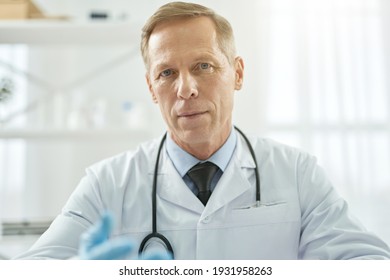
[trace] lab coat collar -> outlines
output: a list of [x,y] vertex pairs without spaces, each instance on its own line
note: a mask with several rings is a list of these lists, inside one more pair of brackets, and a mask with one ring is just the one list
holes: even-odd
[[[173,165],[167,154],[165,149],[162,150],[158,174],[158,180],[157,193],[160,198],[184,208],[197,213],[203,216],[211,214],[238,197],[252,187],[245,174],[244,169],[254,169],[255,164],[247,146],[242,137],[238,137],[237,146],[231,160],[216,187],[206,206],[204,206],[185,184],[183,180]],[[154,169],[154,165],[149,173],[153,178]],[[157,147],[156,149],[155,158],[157,154]]]

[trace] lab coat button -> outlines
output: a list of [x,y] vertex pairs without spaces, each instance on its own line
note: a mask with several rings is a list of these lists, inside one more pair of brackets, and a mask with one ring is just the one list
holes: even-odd
[[203,223],[209,223],[211,219],[209,216],[207,216],[203,219]]

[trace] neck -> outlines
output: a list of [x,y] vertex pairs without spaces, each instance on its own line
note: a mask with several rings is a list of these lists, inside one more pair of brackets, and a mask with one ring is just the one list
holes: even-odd
[[209,158],[217,151],[222,147],[227,140],[232,130],[228,130],[226,133],[215,135],[210,136],[206,141],[202,141],[194,143],[192,142],[190,143],[181,141],[178,137],[171,133],[171,137],[174,142],[184,150],[193,156],[200,160],[206,160]]

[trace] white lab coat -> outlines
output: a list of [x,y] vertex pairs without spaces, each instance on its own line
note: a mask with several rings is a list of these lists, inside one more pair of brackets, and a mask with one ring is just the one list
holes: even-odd
[[[163,149],[158,172],[157,208],[158,206],[157,223],[158,231],[167,237],[172,245],[176,259],[319,259],[390,258],[389,247],[372,234],[366,232],[360,224],[350,216],[346,202],[337,194],[314,158],[298,150],[262,138],[250,138],[259,164],[261,187],[261,207],[252,207],[255,203],[255,185],[254,162],[243,139],[239,136],[233,157],[205,207],[187,187]],[[96,164],[87,169],[86,175],[72,195],[61,213],[55,220],[49,229],[28,252],[19,258],[46,258],[65,259],[77,255],[79,236],[98,220],[101,212],[106,209],[112,212],[116,221],[114,236],[128,236],[139,243],[151,230],[152,204],[151,199],[152,181],[157,150],[160,138],[142,145],[135,152],[127,152]]]

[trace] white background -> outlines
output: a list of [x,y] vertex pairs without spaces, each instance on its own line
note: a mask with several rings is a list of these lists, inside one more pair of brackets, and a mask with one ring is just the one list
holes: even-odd
[[[388,0],[290,0],[272,0],[216,1],[194,1],[213,8],[230,21],[235,31],[238,52],[245,62],[245,86],[237,95],[234,117],[235,124],[250,134],[273,138],[281,142],[301,148],[317,156],[336,188],[349,203],[354,214],[371,230],[390,243],[390,128],[390,58],[389,27],[390,5]],[[164,1],[87,0],[81,1],[41,0],[37,2],[48,15],[68,15],[74,23],[87,21],[90,11],[107,11],[110,16],[106,23],[130,22],[132,27],[129,36],[133,36],[132,43],[120,44],[44,44],[0,46],[0,61],[7,62],[8,68],[0,63],[0,74],[11,76],[17,83],[16,95],[0,110],[0,116],[4,117],[36,99],[42,101],[25,114],[16,117],[1,127],[0,150],[0,191],[1,215],[5,221],[37,220],[50,220],[55,217],[83,175],[85,167],[98,160],[136,146],[139,142],[162,134],[165,126],[160,117],[158,108],[152,103],[144,81],[144,68],[139,52],[134,52],[134,48],[138,48],[140,29],[145,21]],[[105,71],[105,66],[117,57],[129,58]],[[34,75],[33,82],[20,72],[10,69],[9,64]],[[87,80],[65,90],[58,85],[68,85],[87,75]],[[20,131],[20,137],[5,137],[7,132]],[[82,134],[92,130],[101,132]]]

